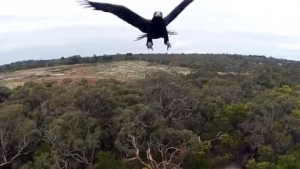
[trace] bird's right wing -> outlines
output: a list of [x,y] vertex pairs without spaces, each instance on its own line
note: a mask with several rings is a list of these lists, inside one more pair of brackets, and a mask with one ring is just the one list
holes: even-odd
[[120,5],[105,3],[96,2],[92,2],[88,0],[84,0],[84,1],[83,5],[87,5],[87,7],[92,7],[95,9],[93,10],[98,10],[111,13],[115,15],[124,21],[133,26],[137,28],[144,33],[146,33],[150,23],[150,20],[148,20],[142,17],[136,13],[124,6]]
[[166,26],[170,24],[185,8],[192,2],[194,1],[192,0],[183,0],[180,4],[173,9],[165,18],[164,16],[164,19]]

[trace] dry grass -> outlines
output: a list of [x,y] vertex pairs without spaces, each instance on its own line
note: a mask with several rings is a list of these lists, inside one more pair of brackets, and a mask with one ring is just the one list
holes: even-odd
[[0,85],[4,85],[10,88],[14,88],[18,86],[23,85],[25,82],[32,81],[42,82],[51,80],[55,80],[62,81],[65,79],[69,79],[78,80],[82,78],[86,78],[89,82],[94,83],[97,79],[110,78],[115,78],[122,81],[137,79],[145,78],[146,73],[152,70],[156,70],[175,71],[184,74],[188,74],[190,71],[190,69],[181,67],[171,67],[163,65],[157,65],[142,61],[117,61],[111,62],[97,64],[82,64],[66,66],[60,66],[45,68],[41,68],[17,71],[10,73],[6,73],[0,74]]
[[250,75],[250,73],[249,72],[243,73],[229,72],[217,72],[218,75],[228,75],[226,74],[239,75],[237,74],[242,75]]
[[152,70],[156,70],[175,71],[184,74],[188,74],[191,70],[187,68],[177,67],[170,67],[163,65],[155,65],[148,62],[140,61],[121,61],[119,62],[114,62],[106,64],[102,64],[97,66],[97,73],[99,77],[106,78],[110,77],[115,78],[119,80],[128,80],[144,78],[147,73]]

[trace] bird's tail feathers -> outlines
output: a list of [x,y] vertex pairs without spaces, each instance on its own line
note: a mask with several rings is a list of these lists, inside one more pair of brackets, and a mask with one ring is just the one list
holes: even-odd
[[[172,30],[167,30],[169,36],[170,35],[178,35],[178,33],[176,31]],[[138,36],[135,41],[137,41],[147,37],[147,34],[143,34],[143,35]]]

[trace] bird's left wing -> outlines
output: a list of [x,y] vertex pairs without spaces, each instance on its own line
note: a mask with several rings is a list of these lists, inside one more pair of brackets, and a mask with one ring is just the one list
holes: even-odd
[[87,6],[85,7],[93,7],[95,11],[96,10],[99,10],[104,12],[108,12],[113,14],[129,24],[137,28],[144,33],[146,33],[150,23],[150,20],[148,20],[142,17],[136,13],[124,6],[120,5],[112,4],[108,3],[92,2],[88,0],[84,0],[82,4]]
[[166,26],[170,24],[185,8],[192,2],[194,1],[192,0],[183,0],[180,4],[173,9],[165,18],[164,16],[164,21],[166,25]]

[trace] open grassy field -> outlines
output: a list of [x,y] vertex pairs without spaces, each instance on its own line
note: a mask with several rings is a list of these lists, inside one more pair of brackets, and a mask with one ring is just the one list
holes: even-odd
[[114,61],[116,62],[111,62],[95,64],[84,64],[61,66],[52,67],[44,68],[40,68],[18,71],[10,73],[4,73],[0,74],[0,85],[3,85],[12,88],[22,85],[26,82],[30,81],[34,81],[41,82],[51,80],[58,80],[71,79],[75,80],[85,78],[92,82],[102,78],[115,78],[122,81],[126,80],[130,80],[142,78],[145,78],[146,73],[150,70],[156,70],[175,71],[184,74],[188,74],[191,70],[187,68],[179,67],[171,67],[164,65],[159,65],[143,61]]

